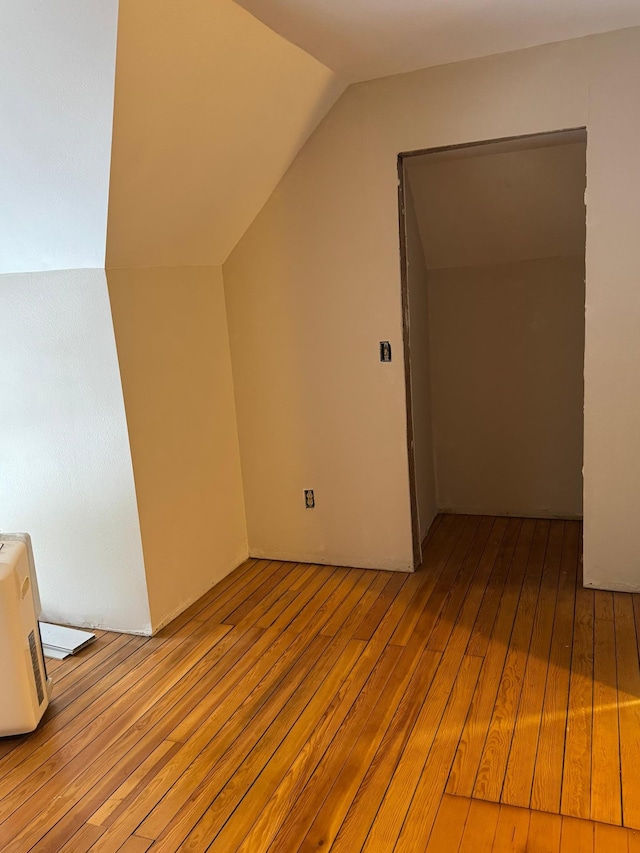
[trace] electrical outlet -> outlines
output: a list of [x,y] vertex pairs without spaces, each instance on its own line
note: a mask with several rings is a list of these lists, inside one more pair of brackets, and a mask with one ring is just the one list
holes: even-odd
[[304,491],[305,499],[305,506],[308,510],[315,507],[315,503],[314,490],[310,489]]
[[392,361],[392,356],[391,345],[389,341],[380,341],[380,361],[387,363]]

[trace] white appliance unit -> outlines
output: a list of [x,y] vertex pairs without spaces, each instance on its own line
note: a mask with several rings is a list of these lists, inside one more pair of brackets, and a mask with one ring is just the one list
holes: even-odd
[[37,726],[50,702],[51,682],[47,679],[38,622],[41,609],[30,537],[26,534],[0,534],[0,737],[23,734],[33,731]]

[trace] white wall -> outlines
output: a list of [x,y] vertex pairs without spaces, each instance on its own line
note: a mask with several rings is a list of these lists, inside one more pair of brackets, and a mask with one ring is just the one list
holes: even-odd
[[153,628],[157,630],[248,557],[247,538],[225,306],[221,268],[210,267],[109,270],[107,275],[130,439]]
[[0,528],[5,531],[28,531],[32,536],[45,619],[78,625],[143,632],[151,629],[130,452],[105,274],[102,270],[78,270],[0,276],[0,314],[3,320],[0,348],[3,381],[0,405]]
[[416,498],[417,502],[420,543],[424,539],[436,515],[437,508],[432,425],[431,364],[430,341],[430,319],[428,274],[410,180],[405,180],[405,213],[409,340],[411,367],[411,387]]
[[0,33],[0,258],[0,273],[104,266],[118,4],[116,0],[3,0]]
[[[636,82],[640,77],[640,30],[634,29],[396,76],[351,87],[314,134],[226,264],[225,276],[250,546],[275,555],[289,542],[288,555],[405,568],[412,563],[401,336],[396,159],[398,152],[587,125],[587,287],[585,437],[585,582],[640,589],[640,547],[635,533],[637,496],[640,492],[640,309],[638,233],[640,229],[640,110]],[[301,488],[319,483],[323,512],[301,512]],[[379,339],[391,339],[396,360],[382,370],[376,356]]]

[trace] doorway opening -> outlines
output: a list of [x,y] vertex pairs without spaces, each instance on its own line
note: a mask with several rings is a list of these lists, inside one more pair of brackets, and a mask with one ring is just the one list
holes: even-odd
[[544,518],[582,518],[583,382],[585,316],[585,241],[586,129],[576,129],[406,153],[399,155],[402,287],[407,396],[407,422],[415,565],[420,563],[422,544],[438,512]]

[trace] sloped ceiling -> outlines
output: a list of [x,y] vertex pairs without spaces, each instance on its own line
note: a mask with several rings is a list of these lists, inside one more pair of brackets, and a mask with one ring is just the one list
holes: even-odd
[[230,0],[121,0],[119,13],[116,88],[107,251],[107,267],[205,265],[221,265],[250,224],[314,128],[345,87],[331,70],[274,32]]
[[585,239],[585,141],[512,151],[492,145],[406,158],[405,162],[415,206],[427,267],[433,269],[501,264],[526,260],[584,255]]
[[115,0],[2,0],[0,41],[0,273],[8,273],[104,266],[118,4]]
[[636,0],[470,0],[237,0],[237,2],[271,27],[330,67],[345,75],[353,82],[476,57],[640,25],[640,6]]

